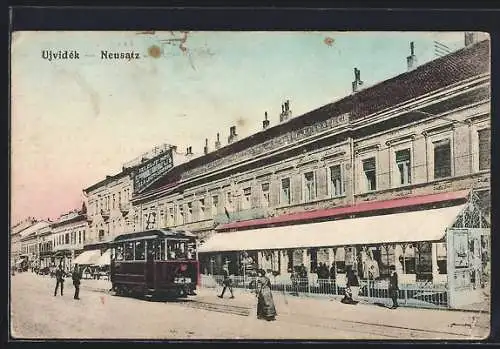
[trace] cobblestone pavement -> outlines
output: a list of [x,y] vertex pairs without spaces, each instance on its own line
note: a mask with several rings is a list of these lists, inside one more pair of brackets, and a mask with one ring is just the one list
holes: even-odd
[[[235,291],[236,299],[217,299],[215,289],[200,289],[197,296],[182,302],[150,302],[138,299],[113,296],[106,291],[110,283],[103,280],[82,280],[81,301],[73,300],[73,287],[70,280],[66,280],[64,296],[53,297],[54,279],[23,272],[12,277],[11,292],[11,326],[13,338],[37,338],[176,339],[387,339],[452,339],[467,340],[484,338],[488,335],[489,314],[464,313],[438,310],[402,309],[392,310],[371,305],[348,306],[335,301],[303,299],[276,295],[275,300],[279,316],[273,323],[255,319],[255,297],[248,293]],[[239,311],[225,311],[232,308]]]

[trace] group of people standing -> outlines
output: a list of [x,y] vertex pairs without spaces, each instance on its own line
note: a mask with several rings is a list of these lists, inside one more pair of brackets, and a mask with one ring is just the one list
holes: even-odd
[[[61,296],[63,296],[64,286],[65,277],[69,274],[65,272],[61,263],[56,270],[55,275],[56,280],[56,284],[54,292],[54,296],[56,296],[59,288]],[[74,292],[74,300],[80,300],[79,295],[81,279],[82,279],[82,270],[75,264],[73,271],[71,275],[75,291]]]

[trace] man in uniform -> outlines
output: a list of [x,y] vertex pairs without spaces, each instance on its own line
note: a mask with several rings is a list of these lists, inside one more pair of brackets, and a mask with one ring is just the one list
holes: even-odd
[[398,284],[398,277],[395,266],[391,265],[390,269],[391,273],[389,283],[389,294],[393,302],[392,309],[396,309],[398,306],[398,293],[399,289]]
[[72,275],[73,284],[75,289],[74,298],[75,300],[79,300],[80,299],[79,296],[80,282],[82,277],[82,274],[77,264],[75,264],[74,269]]
[[60,285],[61,292],[61,296],[63,296],[63,292],[64,278],[65,274],[61,263],[59,265],[55,272],[56,282],[56,286],[54,292],[54,296],[56,296],[59,285]]

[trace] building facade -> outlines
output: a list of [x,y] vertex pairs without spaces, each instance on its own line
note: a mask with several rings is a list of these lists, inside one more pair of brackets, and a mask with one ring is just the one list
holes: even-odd
[[22,251],[21,239],[23,235],[23,231],[37,222],[36,218],[30,217],[15,224],[11,227],[10,236],[10,251],[11,263],[15,264],[20,258]]
[[[481,212],[474,228],[488,228],[489,222],[490,161],[490,55],[489,41],[481,41],[418,67],[409,64],[409,71],[370,87],[365,87],[356,68],[352,94],[338,101],[293,118],[280,115],[280,124],[270,127],[266,112],[262,131],[238,141],[235,127],[231,128],[228,144],[213,151],[171,169],[145,191],[137,192],[133,199],[134,206],[146,223],[151,216],[160,218],[142,228],[169,227],[197,232],[206,245],[201,247],[202,272],[219,273],[223,265],[229,264],[231,274],[242,274],[242,252],[251,257],[259,267],[272,270],[276,274],[289,275],[302,264],[309,274],[317,272],[318,264],[334,265],[339,273],[344,273],[346,265],[355,265],[361,250],[359,242],[343,245],[326,245],[323,241],[309,247],[307,242],[283,242],[286,236],[280,236],[281,244],[244,248],[252,236],[234,240],[234,246],[223,245],[233,232],[323,221],[340,219],[338,211],[327,211],[342,207],[344,218],[385,214],[389,206],[393,210],[418,210],[457,205],[459,200],[466,200],[462,190],[474,193],[474,205]],[[424,242],[416,235],[413,242],[384,244],[380,240],[369,253],[379,262],[379,274],[388,274],[390,265],[395,265],[405,281],[428,280],[437,283],[445,282],[449,262],[446,242],[442,238]],[[291,114],[288,100],[282,107],[282,114]],[[215,232],[217,243],[210,243]]]
[[36,221],[31,225],[27,228],[21,231],[19,240],[21,245],[21,256],[23,256],[27,262],[27,266],[30,268],[35,268],[39,266],[40,248],[39,244],[40,240],[40,235],[46,234],[47,230],[50,232],[50,221]]
[[57,265],[62,264],[65,269],[69,271],[72,267],[72,262],[83,250],[84,245],[88,236],[88,223],[86,214],[80,210],[75,210],[68,213],[61,215],[57,221],[51,224],[52,234],[51,233],[52,247],[52,259]]

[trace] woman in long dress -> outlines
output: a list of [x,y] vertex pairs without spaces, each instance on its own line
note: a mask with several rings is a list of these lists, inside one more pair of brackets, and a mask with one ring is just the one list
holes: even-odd
[[273,321],[277,315],[275,307],[271,290],[271,283],[269,278],[265,274],[264,270],[259,270],[259,275],[256,281],[256,292],[258,301],[257,304],[257,319],[264,319],[268,321]]

